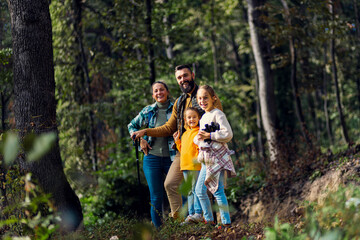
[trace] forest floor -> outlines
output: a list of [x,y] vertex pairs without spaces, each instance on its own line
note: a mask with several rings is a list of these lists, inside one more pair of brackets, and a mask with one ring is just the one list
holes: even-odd
[[[360,185],[360,144],[350,148],[337,154],[309,154],[315,157],[304,164],[298,164],[294,162],[289,166],[281,166],[282,172],[266,181],[266,185],[257,191],[252,193],[241,199],[240,203],[232,213],[232,227],[224,229],[219,229],[202,224],[197,224],[181,227],[179,223],[168,220],[159,231],[154,231],[153,227],[148,223],[144,224],[133,216],[131,216],[126,220],[112,221],[114,222],[91,226],[72,234],[63,236],[55,235],[51,239],[69,240],[98,239],[147,239],[212,240],[218,239],[225,240],[240,240],[245,239],[250,240],[261,239],[265,239],[265,228],[273,226],[276,215],[281,223],[290,223],[297,229],[303,228],[305,212],[304,202],[321,202],[327,195],[331,191],[336,191],[339,186],[351,184]],[[301,163],[305,162],[302,158]]]
[[232,216],[233,222],[231,228],[218,230],[218,228],[208,232],[204,238],[204,232],[200,229],[181,236],[173,236],[172,239],[187,239],[191,240],[200,239],[244,239],[265,239],[264,230],[265,226],[272,226],[274,221],[274,217],[277,216],[280,222],[292,223],[295,227],[301,227],[302,221],[305,214],[303,204],[306,201],[321,201],[327,196],[328,192],[336,191],[339,186],[343,185],[352,184],[359,185],[360,173],[360,144],[347,150],[335,155],[330,154],[318,156],[316,161],[304,169],[298,170],[298,174],[294,174],[290,177],[272,181],[260,190],[247,196],[243,199],[238,207],[237,212]]

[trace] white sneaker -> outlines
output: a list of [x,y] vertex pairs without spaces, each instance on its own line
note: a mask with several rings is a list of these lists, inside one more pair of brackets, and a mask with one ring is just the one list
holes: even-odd
[[191,221],[195,223],[198,223],[203,221],[203,218],[201,214],[195,213],[195,214],[191,216]]
[[203,218],[201,214],[194,213],[196,214],[192,215],[188,215],[184,221],[185,222],[183,222],[179,225],[183,225],[181,226],[193,223],[198,223],[203,221]]

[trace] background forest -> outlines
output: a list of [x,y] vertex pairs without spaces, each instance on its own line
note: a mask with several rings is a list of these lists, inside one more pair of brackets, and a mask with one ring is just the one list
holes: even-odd
[[[137,182],[135,151],[126,126],[143,107],[151,103],[150,85],[157,80],[165,81],[169,85],[171,94],[175,100],[181,93],[174,76],[174,66],[191,63],[197,84],[208,84],[214,87],[222,102],[224,110],[233,129],[234,137],[228,147],[236,151],[233,159],[239,177],[229,180],[228,195],[235,213],[242,197],[265,186],[270,182],[286,179],[299,174],[322,154],[334,154],[360,144],[360,22],[359,11],[360,3],[356,0],[290,0],[143,0],[51,0],[49,7],[51,17],[55,82],[56,109],[61,157],[66,176],[81,202],[85,227],[94,227],[124,216],[149,217],[149,206],[143,203],[148,195],[145,178],[141,175],[142,183],[139,187]],[[0,0],[0,78],[1,134],[15,128],[12,42],[10,14],[7,1]],[[23,184],[15,167],[7,168],[2,160],[1,171],[1,209],[10,203]]]

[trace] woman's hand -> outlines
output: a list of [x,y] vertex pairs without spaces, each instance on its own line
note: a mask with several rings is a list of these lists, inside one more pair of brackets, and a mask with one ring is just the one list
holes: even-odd
[[140,130],[132,133],[131,137],[134,141],[138,139],[139,138],[143,137],[146,133],[146,129],[142,129],[144,130]]
[[179,131],[180,130],[176,131],[173,135],[174,140],[175,142],[179,140]]
[[203,130],[200,130],[198,134],[199,141],[200,140],[210,139],[210,133]]
[[140,146],[145,155],[148,155],[149,150],[153,148],[148,144],[148,143],[147,141],[141,138],[140,139]]

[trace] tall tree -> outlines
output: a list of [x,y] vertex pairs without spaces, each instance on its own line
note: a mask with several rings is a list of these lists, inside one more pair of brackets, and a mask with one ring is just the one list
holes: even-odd
[[218,82],[220,76],[218,62],[218,54],[216,37],[216,33],[215,14],[215,1],[213,0],[211,0],[210,5],[210,40],[212,52],[213,60],[213,65],[214,81],[215,83]]
[[328,78],[326,70],[326,66],[328,61],[327,58],[327,46],[325,42],[324,45],[324,57],[323,76],[323,85],[324,93],[323,91],[324,98],[323,107],[324,105],[324,110],[326,125],[326,129],[329,141],[332,146],[333,144],[333,135],[332,131],[331,122],[329,115],[328,104]]
[[[360,45],[360,24],[358,8],[357,4],[357,0],[353,0],[353,3],[355,15],[355,24],[356,29],[357,39],[356,43],[358,48]],[[360,74],[358,73],[357,72],[356,81],[357,87],[357,91],[358,103],[360,107]],[[360,69],[360,54],[358,50],[357,53],[357,69]]]
[[[51,20],[49,10],[49,1],[45,0],[34,0],[28,1],[10,0],[8,1],[11,19],[13,46],[14,72],[14,91],[15,99],[14,110],[16,127],[22,137],[29,133],[42,134],[40,133],[53,132],[58,133],[56,118],[55,86],[53,57]],[[38,161],[32,162],[25,161],[24,155],[19,157],[20,167],[25,171],[31,172],[38,181],[45,193],[50,193],[55,209],[61,214],[61,227],[65,230],[75,230],[81,222],[83,217],[80,202],[67,180],[63,170],[58,139],[49,153],[48,153]]]
[[[301,101],[299,95],[297,79],[297,50],[295,44],[295,37],[290,33],[288,39],[289,37],[289,47],[291,59],[291,74],[290,79],[295,105],[296,115],[301,126],[300,127],[303,136],[307,143],[311,146],[312,144],[311,140],[308,135],[308,131],[303,112],[302,107]],[[292,27],[291,16],[289,8],[287,3],[286,0],[281,0],[281,2],[284,8],[285,16],[286,21],[289,29],[293,28]]]
[[332,16],[333,26],[331,30],[331,34],[332,34],[330,42],[330,52],[332,71],[332,76],[334,83],[336,94],[336,96],[337,108],[340,120],[340,123],[342,130],[343,137],[348,144],[350,141],[347,130],[345,119],[343,112],[341,100],[338,80],[338,76],[336,63],[335,54],[336,56],[335,50],[336,52],[335,42],[334,25],[335,15],[334,6],[334,2],[335,1],[331,0],[329,5],[329,9]]
[[267,0],[247,0],[248,6],[248,20],[250,32],[252,48],[255,60],[259,84],[259,98],[260,102],[262,123],[266,134],[271,162],[277,164],[278,150],[278,142],[276,134],[276,113],[274,87],[274,83],[269,62],[268,61],[269,56],[268,45],[264,36],[260,34],[259,29],[265,26],[260,23],[260,12],[259,8],[265,4]]
[[146,13],[145,20],[147,35],[147,42],[148,58],[149,70],[150,76],[149,74],[150,85],[152,85],[155,81],[156,77],[155,64],[155,58],[153,42],[152,23],[152,16],[151,18],[152,12],[152,1],[150,0],[145,0],[146,4]]
[[[174,58],[173,45],[172,41],[171,40],[169,32],[171,28],[172,23],[171,19],[171,15],[166,13],[163,18],[163,22],[166,30],[166,32],[163,38],[163,40],[165,44],[165,49],[167,57],[170,60]],[[168,4],[168,0],[162,0],[163,5]]]
[[[96,149],[97,146],[96,131],[94,120],[94,112],[92,109],[93,100],[90,87],[91,83],[87,59],[85,52],[84,46],[82,24],[82,16],[83,4],[81,0],[73,0],[73,22],[75,37],[75,44],[78,48],[78,54],[74,57],[77,63],[77,67],[74,68],[79,77],[78,79],[81,80],[81,83],[75,83],[77,85],[84,86],[86,95],[86,100],[80,102],[82,103],[87,102],[90,106],[89,113],[88,111],[90,121],[89,126],[90,133],[88,138],[90,143],[90,154],[92,163],[92,167],[94,171],[98,170],[97,150]],[[82,88],[78,89],[81,90]]]

